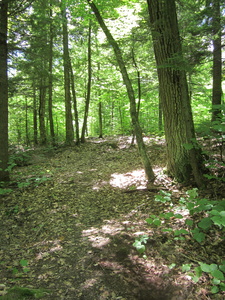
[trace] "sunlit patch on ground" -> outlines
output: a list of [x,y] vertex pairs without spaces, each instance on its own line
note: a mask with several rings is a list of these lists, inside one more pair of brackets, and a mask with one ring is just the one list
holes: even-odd
[[133,186],[140,189],[143,188],[145,188],[147,183],[145,176],[144,170],[142,169],[138,170],[135,170],[131,172],[128,172],[123,174],[115,173],[111,175],[110,184],[111,186],[123,189],[128,188]]

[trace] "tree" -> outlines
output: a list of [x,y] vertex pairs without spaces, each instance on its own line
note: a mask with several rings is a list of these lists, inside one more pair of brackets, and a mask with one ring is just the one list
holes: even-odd
[[123,81],[125,85],[127,90],[127,94],[130,101],[130,111],[131,119],[134,130],[136,137],[139,151],[144,167],[146,176],[149,182],[153,182],[155,178],[154,172],[153,172],[147,152],[145,146],[142,135],[142,130],[139,123],[137,113],[135,97],[133,88],[123,59],[122,53],[118,44],[111,34],[102,17],[99,12],[98,8],[96,6],[93,1],[87,0],[92,10],[95,14],[97,20],[102,29],[106,36],[108,41],[112,47],[114,51],[119,68],[123,78]]
[[221,118],[221,110],[222,90],[222,85],[221,87],[222,79],[222,53],[221,32],[222,28],[221,27],[221,17],[220,4],[220,0],[213,0],[212,3],[212,16],[213,50],[213,79],[212,102],[212,121],[215,121]]
[[52,4],[50,3],[49,15],[50,19],[49,32],[49,62],[48,79],[49,91],[48,106],[48,110],[50,127],[50,131],[51,141],[54,146],[55,142],[55,134],[54,127],[52,103],[53,103],[53,29],[52,10]]
[[88,40],[88,75],[87,92],[85,104],[84,118],[83,123],[81,137],[81,142],[84,143],[85,141],[85,133],[87,129],[87,122],[89,109],[91,93],[91,88],[92,74],[91,55],[91,20],[89,21]]
[[7,170],[8,164],[8,86],[7,63],[7,34],[8,12],[8,0],[2,0],[0,4],[0,146],[0,181],[5,181],[9,180],[9,174]]
[[159,83],[159,93],[163,111],[165,133],[167,145],[168,163],[167,162],[168,173],[173,176],[179,181],[189,183],[193,173],[196,184],[200,187],[204,184],[202,169],[202,159],[197,142],[195,137],[195,133],[186,77],[185,64],[182,53],[182,49],[178,27],[176,11],[175,0],[166,1],[160,0],[147,0],[148,8],[150,19],[152,36],[157,68]]
[[71,104],[70,82],[70,59],[68,41],[68,33],[67,22],[66,9],[64,6],[63,2],[61,2],[61,7],[63,34],[63,53],[64,73],[64,79],[65,99],[65,105],[66,113],[65,117],[66,121],[66,144],[70,145],[73,143],[74,139],[74,135],[72,119]]

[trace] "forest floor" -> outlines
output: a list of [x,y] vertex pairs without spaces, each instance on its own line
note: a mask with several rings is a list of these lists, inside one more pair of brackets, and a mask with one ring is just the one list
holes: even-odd
[[[113,300],[174,300],[225,299],[225,293],[210,294],[211,284],[209,275],[204,273],[196,284],[186,270],[181,269],[183,265],[189,265],[193,268],[198,266],[198,262],[215,263],[224,259],[225,247],[224,240],[213,243],[212,239],[201,244],[187,237],[183,240],[175,240],[173,233],[160,231],[160,226],[147,225],[146,220],[150,215],[157,215],[170,209],[172,204],[175,210],[181,196],[185,196],[186,191],[193,187],[182,187],[162,172],[166,162],[165,143],[162,138],[146,138],[146,144],[154,170],[157,174],[156,187],[147,187],[143,169],[137,148],[130,146],[130,137],[112,137],[104,139],[88,139],[86,143],[80,146],[30,150],[24,153],[30,163],[26,166],[15,167],[12,172],[11,193],[0,196],[0,229],[0,296],[4,299],[33,299],[31,293],[19,291],[6,295],[7,290],[15,286],[46,291],[42,299]],[[215,197],[222,200],[225,189],[223,185],[212,184],[204,192],[206,197]],[[133,244],[142,235],[147,235],[144,254],[139,254]],[[155,202],[155,197],[161,189],[171,193],[171,202]],[[168,226],[180,228],[182,221],[170,218]]]

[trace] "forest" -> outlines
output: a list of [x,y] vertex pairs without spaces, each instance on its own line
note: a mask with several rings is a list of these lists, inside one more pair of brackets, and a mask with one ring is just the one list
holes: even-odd
[[43,299],[112,300],[190,300],[225,299],[225,105],[224,101],[225,27],[225,3],[221,0],[82,0],[0,0],[0,247],[0,295],[3,300]]

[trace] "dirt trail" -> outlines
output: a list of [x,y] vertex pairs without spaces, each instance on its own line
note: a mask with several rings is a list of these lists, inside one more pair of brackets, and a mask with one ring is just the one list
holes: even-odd
[[[15,169],[13,176],[14,180],[30,184],[14,191],[1,199],[1,231],[0,235],[1,243],[0,251],[1,265],[0,281],[6,289],[15,285],[36,288],[47,288],[50,292],[43,299],[53,299],[102,300],[106,299],[135,300],[150,300],[209,299],[177,268],[170,268],[171,264],[181,264],[185,262],[184,251],[184,245],[176,246],[157,230],[147,227],[145,220],[150,214],[158,214],[167,207],[153,201],[157,190],[140,190],[147,187],[143,171],[136,147],[130,147],[126,138],[118,140],[93,140],[81,146],[55,150],[54,153],[44,155],[41,163]],[[159,184],[163,183],[165,188],[172,188],[172,182],[163,173],[161,169],[165,160],[164,146],[161,140],[156,141],[152,139],[148,141],[149,152],[155,169],[158,173]],[[142,234],[148,234],[149,238],[146,252],[147,258],[138,255],[137,251],[132,245],[136,237]],[[21,266],[21,260],[27,261],[27,267]]]

